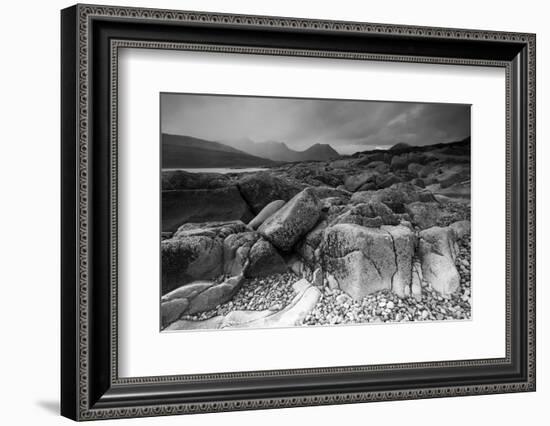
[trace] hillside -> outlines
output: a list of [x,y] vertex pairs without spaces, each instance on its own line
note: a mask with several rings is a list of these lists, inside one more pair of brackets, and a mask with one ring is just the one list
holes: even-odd
[[249,167],[268,166],[273,164],[273,162],[264,158],[257,157],[220,143],[192,137],[166,134],[162,134],[162,168],[196,168],[219,167]]

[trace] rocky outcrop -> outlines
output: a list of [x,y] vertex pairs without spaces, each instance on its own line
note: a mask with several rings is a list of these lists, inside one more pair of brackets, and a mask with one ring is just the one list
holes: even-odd
[[223,248],[224,274],[231,276],[237,275],[243,272],[246,263],[249,258],[250,250],[255,243],[260,239],[260,235],[256,232],[248,231],[227,236],[223,242]]
[[188,222],[197,222],[239,220],[247,223],[253,216],[248,205],[235,185],[231,185],[222,188],[206,189],[162,190],[162,231],[174,231],[180,226]]
[[396,271],[393,275],[391,281],[391,290],[400,297],[408,297],[411,293],[412,267],[413,258],[416,247],[416,236],[409,228],[402,226],[384,226],[380,228],[387,232],[391,237],[395,259]]
[[313,191],[309,189],[305,189],[294,197],[282,208],[270,217],[259,227],[258,232],[271,242],[274,246],[283,251],[289,251],[296,244],[298,240],[310,230],[317,222],[320,216],[321,210],[321,203]]
[[433,227],[419,232],[419,246],[418,253],[421,260],[423,277],[431,287],[444,296],[448,296],[455,292],[458,288],[460,283],[460,277],[455,265],[455,261],[457,249],[455,242],[455,231],[449,227]]
[[162,284],[162,293],[164,294],[187,283],[200,279],[214,279],[222,273],[223,263],[223,250],[221,241],[219,239],[206,236],[190,236],[183,238],[172,238],[161,242]]
[[425,203],[417,201],[406,205],[405,208],[411,219],[412,223],[422,229],[425,229],[437,225],[440,219],[445,213],[445,212],[438,202],[429,202]]
[[179,227],[172,237],[161,242],[162,286],[162,293],[164,294],[176,288],[197,280],[208,280],[213,279],[225,272],[240,273],[240,269],[236,267],[232,268],[227,266],[224,261],[224,241],[228,236],[241,233],[246,230],[246,226],[240,221],[224,222],[187,223]]
[[470,179],[470,171],[468,166],[463,164],[441,167],[434,173],[434,177],[442,188],[446,188],[458,183],[465,181]]
[[403,169],[407,169],[409,164],[414,163],[424,164],[429,161],[430,157],[425,154],[420,152],[410,152],[397,155],[393,155],[391,162],[391,169],[396,170]]
[[331,221],[331,224],[345,223],[361,225],[367,227],[379,227],[383,225],[396,225],[400,223],[402,217],[393,213],[391,209],[386,205],[378,201],[372,200],[365,203],[356,204],[341,214]]
[[224,316],[218,316],[202,321],[196,321],[182,320],[176,321],[169,325],[166,330],[194,329],[253,328],[263,328],[288,327],[302,325],[304,319],[317,303],[321,295],[320,290],[313,286],[306,280],[302,279],[295,283],[293,287],[296,294],[294,298],[289,305],[278,311],[267,310],[261,311],[233,311]]
[[312,267],[313,266],[319,263],[319,247],[322,241],[324,231],[328,225],[327,220],[321,220],[316,226],[303,237],[296,247],[296,251],[306,263]]
[[324,269],[338,283],[338,287],[355,299],[360,299],[369,294],[384,289],[391,289],[393,276],[397,271],[395,260],[395,253],[392,239],[388,232],[379,229],[350,224],[338,224],[326,229],[322,248]]
[[469,202],[471,195],[471,188],[470,181],[466,181],[454,184],[443,189],[439,184],[434,190],[434,194],[441,195],[453,199],[465,200]]
[[190,315],[209,310],[230,299],[243,282],[243,274],[229,278],[220,283],[200,281],[180,287],[168,293],[161,298],[161,317],[162,325],[165,326],[175,321],[183,315]]
[[209,310],[230,299],[239,288],[243,281],[243,275],[238,275],[240,276],[231,277],[220,283],[217,283],[203,290],[190,300],[189,305],[186,310],[186,313],[193,314]]
[[366,168],[374,171],[380,174],[385,174],[389,172],[390,168],[388,164],[386,162],[382,161],[370,161],[366,166]]
[[366,200],[378,201],[384,203],[395,213],[405,213],[405,205],[408,204],[419,201],[424,202],[429,202],[436,201],[432,193],[426,190],[413,185],[407,182],[408,183],[398,183],[391,186],[390,187],[375,191],[357,192],[351,198],[351,203],[360,203]]
[[355,299],[359,300],[369,294],[385,289],[392,290],[401,297],[408,297],[411,292],[412,259],[415,252],[416,238],[414,234],[409,228],[402,226],[383,226],[379,229],[347,224],[333,225],[326,230],[322,249],[324,270],[327,274],[327,284],[333,288],[338,288],[344,291]]
[[283,178],[275,176],[267,172],[259,172],[242,177],[239,179],[237,184],[241,195],[248,204],[253,212],[257,214],[267,205],[273,201],[278,200],[282,200],[286,201],[292,198],[303,189],[306,185],[301,185]]
[[357,175],[353,175],[346,178],[344,185],[349,192],[354,192],[364,185],[370,181],[374,183],[376,182],[376,177],[380,174],[377,172],[372,170],[368,170],[370,171],[363,172]]
[[187,223],[179,227],[173,235],[173,238],[182,238],[194,236],[205,236],[211,238],[219,238],[223,239],[229,235],[246,231],[247,230],[246,226],[242,221],[235,221],[207,222],[201,223]]
[[455,233],[457,239],[462,239],[465,235],[470,235],[471,231],[471,226],[470,221],[466,220],[461,220],[463,221],[458,221],[453,223],[449,226]]
[[[162,231],[162,320],[167,329],[189,329],[288,326],[299,324],[334,324],[377,321],[434,320],[469,317],[470,277],[470,193],[469,140],[452,145],[443,144],[433,147],[403,147],[397,150],[359,153],[336,160],[279,164],[261,173],[197,174],[177,171],[163,172],[163,219],[167,213],[169,228]],[[308,280],[290,292],[296,276]],[[306,295],[315,308],[300,301]]]
[[373,189],[380,189],[387,188],[395,184],[403,182],[402,181],[402,179],[392,173],[387,173],[389,174],[379,176],[376,180],[376,183],[375,188],[370,188],[362,187],[358,189],[360,190]]
[[325,186],[319,186],[315,187],[311,187],[310,190],[320,199],[332,198],[336,198],[346,202],[349,200],[352,194],[348,191],[336,188]]
[[248,256],[249,264],[245,271],[245,276],[250,278],[267,276],[273,274],[285,273],[287,269],[286,263],[271,243],[263,239],[258,239],[251,248]]
[[264,221],[284,206],[285,202],[284,200],[275,200],[266,205],[250,222],[248,226],[253,229],[257,229]]

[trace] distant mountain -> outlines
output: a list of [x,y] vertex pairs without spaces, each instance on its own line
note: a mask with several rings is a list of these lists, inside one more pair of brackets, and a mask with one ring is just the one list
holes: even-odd
[[390,148],[388,149],[392,151],[397,151],[406,150],[412,147],[409,144],[402,142],[394,145]]
[[219,167],[251,167],[268,166],[273,165],[273,161],[248,154],[235,148],[220,143],[192,137],[186,136],[166,134],[162,134],[162,168],[196,168]]
[[323,161],[338,158],[340,155],[329,144],[316,144],[303,151],[296,151],[291,149],[283,142],[272,141],[260,142],[254,142],[248,139],[243,139],[230,142],[232,146],[237,148],[252,155],[269,159],[275,161],[291,162],[302,161]]
[[399,143],[388,149],[379,149],[359,151],[349,156],[356,158],[366,154],[388,153],[389,156],[411,152],[418,152],[437,151],[437,152],[449,155],[470,155],[471,139],[469,136],[459,141],[442,142],[430,145],[420,145],[422,146],[411,145],[404,143]]
[[336,151],[328,144],[320,144],[318,143],[313,145],[304,151],[298,153],[301,158],[300,161],[313,160],[321,161],[334,159],[340,157],[337,151]]

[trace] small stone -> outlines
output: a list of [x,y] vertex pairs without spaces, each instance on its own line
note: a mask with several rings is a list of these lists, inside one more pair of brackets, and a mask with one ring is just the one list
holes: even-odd
[[424,320],[428,318],[429,316],[429,312],[427,310],[423,310],[421,316],[422,320]]
[[386,305],[387,309],[391,309],[390,310],[394,308],[395,305],[394,304],[392,301],[389,301]]
[[[344,306],[352,299],[347,294],[343,293],[336,296],[336,303],[340,304],[338,305],[344,305]],[[348,306],[349,308],[349,305]]]

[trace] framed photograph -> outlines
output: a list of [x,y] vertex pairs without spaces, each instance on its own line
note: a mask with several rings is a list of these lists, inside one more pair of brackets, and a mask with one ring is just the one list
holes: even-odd
[[84,5],[77,5],[61,11],[62,85],[62,370],[61,412],[73,420],[84,420],[530,391],[535,391],[535,35],[502,32]]

